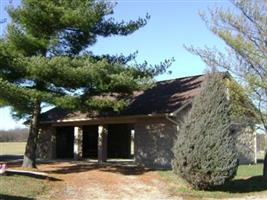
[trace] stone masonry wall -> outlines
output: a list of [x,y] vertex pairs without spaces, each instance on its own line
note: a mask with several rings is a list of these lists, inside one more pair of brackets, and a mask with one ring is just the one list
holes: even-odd
[[256,140],[255,139],[256,135],[254,133],[254,129],[251,127],[247,125],[241,124],[235,124],[232,126],[232,130],[233,136],[236,142],[236,150],[238,154],[239,163],[242,164],[248,164],[255,163],[256,155],[256,150],[255,145]]
[[[156,168],[160,168],[171,169],[171,162],[174,157],[172,150],[174,143],[177,137],[179,140],[179,134],[177,130],[177,126],[173,123],[163,118],[160,120],[154,121],[152,120],[144,122],[140,122],[135,124],[135,161],[139,164],[143,165],[147,167]],[[236,150],[238,154],[239,163],[244,164],[255,163],[255,136],[253,133],[253,129],[248,126],[240,125],[235,124],[232,129],[234,138],[236,142]]]
[[52,127],[43,127],[40,131],[38,136],[37,149],[37,158],[46,159],[52,159],[56,158],[56,138],[55,136],[56,132],[56,128]]
[[171,161],[174,157],[173,154],[172,149],[176,136],[177,131],[177,127],[172,123],[166,120],[167,119],[163,119],[158,121],[148,121],[135,124],[135,161],[139,164],[143,165],[147,167],[156,168],[171,168]]

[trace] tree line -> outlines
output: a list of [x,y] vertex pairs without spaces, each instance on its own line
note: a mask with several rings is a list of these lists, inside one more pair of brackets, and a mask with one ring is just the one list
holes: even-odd
[[17,129],[7,130],[0,130],[0,142],[26,142],[29,134],[29,132],[28,128],[15,128]]

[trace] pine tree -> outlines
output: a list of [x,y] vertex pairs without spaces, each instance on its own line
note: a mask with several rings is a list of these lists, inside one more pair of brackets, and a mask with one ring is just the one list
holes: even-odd
[[222,80],[221,75],[213,74],[207,80],[202,87],[201,93],[193,100],[192,109],[180,130],[174,148],[174,152],[175,158],[173,162],[173,168],[174,172],[182,177],[190,183],[195,189],[208,189],[218,185],[222,185],[226,181],[232,178],[236,172],[238,163],[234,149],[234,143],[230,128],[231,124],[230,113],[230,104],[226,94],[226,90]]
[[[127,36],[147,24],[148,17],[128,22],[116,22],[111,16],[115,5],[107,1],[87,0],[22,0],[19,7],[9,7],[8,12],[12,22],[8,25],[6,33],[0,40],[0,103],[3,107],[7,105],[13,108],[13,114],[18,117],[30,117],[30,129],[23,163],[23,167],[36,167],[35,155],[41,109],[43,105],[53,105],[71,109],[81,109],[86,110],[90,108],[99,109],[110,108],[118,110],[125,105],[124,97],[131,94],[133,90],[141,89],[147,82],[151,82],[154,76],[165,71],[170,64],[168,60],[154,67],[146,63],[133,65],[127,64],[135,58],[135,54],[127,56],[95,55],[89,51],[91,46],[95,44],[99,36],[106,37],[116,35]],[[119,94],[119,100],[115,102],[104,99],[93,98],[104,93],[114,93]]]

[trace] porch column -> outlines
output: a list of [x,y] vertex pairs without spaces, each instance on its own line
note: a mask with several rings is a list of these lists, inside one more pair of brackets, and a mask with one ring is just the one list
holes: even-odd
[[78,160],[82,158],[82,145],[83,131],[82,127],[74,127],[74,159]]
[[135,136],[135,131],[133,127],[131,130],[131,136],[130,134],[131,139],[130,144],[130,155],[134,160],[135,158],[135,152],[134,154],[135,150],[134,146],[135,142],[135,138],[134,140]]
[[98,162],[101,163],[106,162],[107,158],[107,135],[108,133],[107,126],[99,125],[98,128]]

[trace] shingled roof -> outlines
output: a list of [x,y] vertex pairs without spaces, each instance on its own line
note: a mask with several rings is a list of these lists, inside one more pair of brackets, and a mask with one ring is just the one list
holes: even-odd
[[157,82],[154,87],[144,91],[135,93],[130,104],[120,113],[111,112],[107,113],[102,113],[92,114],[93,112],[84,113],[80,112],[71,112],[57,107],[50,110],[42,114],[41,118],[41,122],[53,122],[65,120],[72,121],[79,121],[79,119],[88,119],[98,117],[124,116],[145,115],[166,114],[173,113],[184,105],[191,101],[200,91],[201,83],[206,79],[206,75],[199,75],[193,76],[169,80],[161,81]]

